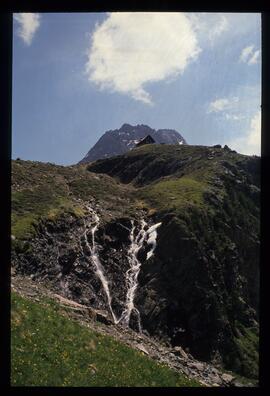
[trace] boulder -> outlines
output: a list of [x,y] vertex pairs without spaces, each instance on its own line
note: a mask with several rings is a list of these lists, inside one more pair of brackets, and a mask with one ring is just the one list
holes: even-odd
[[185,359],[188,359],[188,356],[181,346],[177,346],[172,349],[172,353]]

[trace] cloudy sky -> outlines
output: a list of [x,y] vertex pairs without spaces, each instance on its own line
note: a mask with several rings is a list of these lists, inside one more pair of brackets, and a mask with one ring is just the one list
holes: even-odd
[[13,128],[12,157],[64,164],[74,164],[82,158],[106,130],[121,128],[122,123],[146,124],[155,129],[166,128],[175,129],[181,133],[189,144],[202,145],[226,144],[243,154],[260,155],[261,53],[261,14],[227,13],[133,13],[78,13],[14,14],[13,65]]

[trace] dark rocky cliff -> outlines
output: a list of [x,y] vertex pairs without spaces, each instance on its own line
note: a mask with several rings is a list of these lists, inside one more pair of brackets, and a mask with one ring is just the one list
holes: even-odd
[[[17,161],[13,162],[13,265],[17,272],[25,273],[83,304],[90,304],[96,308],[108,310],[100,282],[95,275],[85,244],[84,233],[91,242],[90,224],[92,220],[85,207],[89,205],[99,214],[101,221],[96,234],[99,255],[111,288],[113,308],[118,315],[122,310],[127,290],[124,275],[128,268],[127,251],[130,243],[129,236],[132,218],[138,226],[142,216],[149,225],[162,222],[158,230],[157,245],[154,255],[146,261],[147,245],[143,245],[138,256],[142,264],[139,276],[135,304],[139,310],[144,331],[174,346],[181,345],[199,359],[212,362],[250,378],[257,378],[258,363],[259,252],[260,176],[260,158],[240,155],[227,149],[197,146],[151,145],[135,149],[126,154],[105,160],[101,160],[87,166],[61,167],[45,164]],[[138,331],[136,318],[131,316],[130,326]]]
[[124,123],[120,129],[112,130],[105,132],[94,146],[89,151],[86,155],[79,163],[88,163],[99,159],[108,158],[116,155],[123,154],[134,148],[139,141],[148,135],[152,136],[156,143],[173,144],[187,144],[185,140],[178,131],[167,129],[163,129],[155,130],[146,125],[140,125],[134,126]]
[[97,162],[89,166],[90,171],[105,172],[125,183],[132,183],[139,187],[137,191],[138,196],[146,201],[154,210],[154,219],[162,222],[155,259],[143,266],[140,275],[138,298],[145,327],[154,334],[166,335],[173,344],[188,347],[194,355],[201,359],[219,361],[236,371],[251,375],[256,375],[258,323],[259,291],[259,219],[260,163],[259,158],[242,156],[227,149],[184,146],[180,148],[168,147],[143,148],[127,155]]

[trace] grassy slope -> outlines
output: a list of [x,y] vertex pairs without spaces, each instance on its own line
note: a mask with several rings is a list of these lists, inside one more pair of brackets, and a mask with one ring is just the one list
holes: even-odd
[[157,180],[153,183],[146,184],[138,191],[139,195],[152,205],[160,210],[171,209],[177,213],[188,207],[195,207],[202,209],[213,210],[213,205],[208,202],[205,198],[207,193],[215,195],[221,201],[225,198],[227,192],[222,183],[216,183],[217,178],[224,175],[224,169],[223,164],[226,162],[233,166],[249,162],[250,158],[236,153],[223,151],[223,149],[197,146],[184,146],[180,148],[167,146],[165,149],[161,146],[153,148],[144,147],[144,152],[141,150],[140,154],[148,153],[157,158],[160,163],[170,163],[176,160],[180,163],[182,162],[183,166],[172,168],[172,171],[166,176]]
[[[190,229],[211,244],[221,256],[226,254],[226,244],[224,238],[224,220],[233,227],[239,225],[257,235],[259,226],[257,209],[245,193],[240,191],[234,181],[242,176],[239,167],[243,169],[252,162],[252,158],[220,149],[214,149],[209,147],[160,145],[154,146],[149,145],[133,150],[124,156],[98,161],[89,166],[64,167],[27,161],[13,161],[13,174],[12,233],[19,239],[31,236],[34,231],[32,224],[42,217],[56,218],[60,213],[72,213],[77,217],[84,213],[76,198],[88,200],[91,196],[98,200],[102,207],[109,207],[122,213],[126,211],[130,212],[135,203],[142,208],[148,208],[150,212],[171,212],[188,222]],[[256,371],[258,356],[257,350],[258,335],[239,330],[242,336],[236,341],[243,353],[242,359],[245,363],[249,371]],[[226,175],[227,185],[218,182],[220,175],[224,176],[224,161],[237,170],[237,176]],[[206,230],[212,223],[215,228],[215,241],[211,232],[208,236]],[[210,193],[219,203],[215,206],[206,197]],[[248,183],[257,184],[257,177]],[[106,173],[98,175],[87,170],[95,172]],[[117,179],[126,183],[125,185],[118,183]],[[250,362],[254,362],[254,369],[250,367]],[[219,217],[222,209],[223,216]],[[137,187],[135,191],[133,185]]]
[[223,184],[218,185],[214,182],[220,175],[224,175],[224,162],[235,168],[244,167],[252,160],[252,158],[219,148],[200,146],[152,145],[146,145],[135,149],[123,156],[119,156],[104,160],[97,161],[88,166],[88,170],[99,173],[105,173],[116,178],[125,183],[133,184],[137,187],[136,198],[144,200],[146,206],[151,206],[160,211],[167,210],[172,210],[179,214],[184,208],[197,206],[201,209],[212,210],[212,205],[208,205],[205,199],[205,194],[210,193],[217,196],[218,199],[222,200],[226,194]]
[[[88,200],[93,196],[103,208],[108,208],[117,215],[121,215],[132,212],[135,207],[163,211],[173,211],[179,214],[186,208],[195,208],[209,210],[213,209],[204,198],[206,193],[211,193],[221,200],[226,194],[224,188],[214,185],[213,181],[222,171],[222,162],[226,159],[233,167],[236,162],[244,164],[250,161],[249,157],[229,152],[223,150],[200,146],[148,145],[133,150],[125,155],[95,162],[89,166],[83,165],[66,167],[45,163],[18,160],[12,162],[12,234],[18,239],[24,239],[33,235],[36,229],[32,226],[42,217],[55,219],[64,212],[77,216],[81,216],[85,213],[82,206],[78,199]],[[117,178],[124,182],[125,184],[117,182]],[[98,175],[91,171],[103,173]],[[208,156],[214,157],[209,161]]]
[[151,360],[140,352],[134,350],[116,341],[110,337],[101,335],[92,331],[61,314],[58,305],[49,300],[44,300],[40,303],[30,301],[12,292],[12,316],[11,355],[12,361],[11,382],[12,386],[89,386],[118,387],[124,386],[131,387],[167,387],[200,386],[197,382],[175,372],[170,369]]
[[[131,183],[137,187],[135,194],[136,198],[141,200],[141,206],[149,209],[151,213],[159,212],[159,214],[172,213],[175,217],[175,222],[181,222],[182,232],[186,229],[187,233],[191,231],[197,236],[201,243],[205,243],[217,252],[220,257],[226,257],[228,247],[231,243],[227,236],[227,230],[225,226],[229,224],[231,228],[240,227],[249,230],[254,235],[259,236],[259,193],[256,199],[242,189],[241,184],[252,184],[259,187],[259,161],[254,158],[219,148],[196,146],[152,145],[145,145],[130,152],[124,156],[114,157],[107,160],[101,160],[89,165],[88,170],[95,172],[104,172],[125,183]],[[256,329],[241,327],[237,322],[238,336],[235,341],[238,351],[234,354],[241,353],[241,362],[236,357],[234,370],[237,372],[242,365],[247,376],[252,375],[256,377],[258,370],[258,334]],[[252,172],[244,172],[250,168]]]
[[[246,164],[253,159],[249,157],[225,151],[222,155],[210,160],[197,158],[203,153],[207,154],[210,150],[206,148],[183,146],[183,152],[186,156],[192,155],[195,161],[186,166],[184,175],[180,177],[178,172],[141,187],[137,192],[137,196],[144,200],[147,204],[163,213],[169,212],[173,213],[178,217],[186,220],[189,227],[200,239],[204,235],[205,241],[209,240],[209,245],[222,255],[226,255],[226,229],[224,232],[224,218],[233,226],[237,224],[246,229],[250,229],[253,234],[259,235],[259,210],[248,196],[237,187],[236,178],[241,179],[242,175],[237,170],[238,166],[245,168]],[[235,358],[234,371],[238,372],[241,368],[248,378],[252,374],[255,378],[258,374],[259,356],[259,338],[258,329],[251,327],[245,327],[236,321],[235,325],[238,330],[238,337],[234,337],[237,349],[234,353],[240,357]],[[231,166],[237,176],[226,175],[227,182],[215,183],[216,179],[225,175],[223,166],[224,160]],[[214,205],[205,197],[210,194],[216,198],[219,205]],[[209,220],[213,223],[215,232],[208,235],[207,230]],[[159,158],[162,158],[162,148],[154,147],[155,156],[160,151]],[[144,152],[151,154],[151,147],[144,146]],[[254,180],[249,180],[249,183],[257,184],[259,179],[255,176]],[[169,149],[166,154],[168,162],[170,154]],[[218,148],[215,153],[222,152]]]
[[18,160],[12,162],[12,233],[17,240],[26,239],[33,236],[35,232],[35,225],[42,218],[47,218],[55,221],[59,215],[66,214],[70,214],[78,217],[83,216],[84,212],[82,201],[87,201],[92,198],[95,198],[103,208],[110,208],[117,215],[118,208],[121,207],[122,212],[129,209],[130,201],[130,196],[128,187],[121,185],[107,175],[96,175],[87,171],[83,165],[66,167],[45,163]]

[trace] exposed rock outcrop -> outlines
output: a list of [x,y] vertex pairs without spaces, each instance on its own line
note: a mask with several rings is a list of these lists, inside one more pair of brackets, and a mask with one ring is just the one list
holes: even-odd
[[165,364],[174,370],[197,380],[203,385],[209,387],[217,386],[215,387],[255,386],[254,382],[248,382],[244,384],[240,381],[230,372],[222,372],[212,365],[196,360],[190,353],[186,352],[180,347],[169,347],[150,337],[145,331],[141,335],[133,331],[129,328],[124,328],[120,326],[113,326],[105,311],[96,310],[89,306],[79,304],[72,300],[65,298],[51,291],[40,283],[32,280],[28,277],[13,274],[11,286],[12,290],[26,298],[34,301],[39,302],[45,297],[53,300],[62,307],[62,314],[79,321],[82,324],[102,334],[111,336],[134,349],[136,349],[162,364]]
[[[80,304],[89,306],[98,311],[107,311],[107,321],[112,321],[107,299],[100,280],[96,275],[88,244],[93,243],[92,237],[93,217],[86,209],[88,205],[99,215],[100,223],[95,233],[96,249],[110,288],[112,309],[118,318],[125,308],[127,287],[125,275],[129,268],[128,253],[132,220],[137,226],[138,233],[140,221],[143,217],[148,225],[162,223],[158,229],[156,249],[153,256],[146,260],[150,248],[145,241],[136,254],[141,264],[134,303],[139,312],[143,330],[166,344],[168,348],[174,348],[175,357],[185,359],[188,349],[195,358],[235,372],[250,378],[256,378],[258,374],[259,256],[260,172],[260,159],[241,155],[220,147],[150,145],[135,149],[122,156],[95,162],[84,169],[75,167],[71,169],[53,168],[63,192],[59,198],[51,200],[51,190],[47,191],[49,183],[42,183],[38,164],[33,165],[39,181],[31,180],[31,190],[24,172],[28,174],[31,164],[27,164],[25,172],[23,162],[18,169],[24,182],[23,188],[19,187],[17,174],[13,202],[13,250],[12,263],[15,271],[41,281],[57,293]],[[63,212],[54,216],[55,205],[66,200],[66,190],[73,206],[65,204]],[[136,315],[132,315],[129,323],[132,329],[139,330]],[[29,233],[29,206],[36,216]],[[42,207],[31,197],[36,197],[35,192],[42,192]],[[203,367],[196,363],[197,367],[189,369],[200,371]]]
[[185,140],[178,131],[167,129],[163,129],[155,130],[146,125],[138,125],[134,126],[124,123],[120,129],[112,130],[105,132],[94,146],[89,151],[86,155],[79,163],[86,163],[98,160],[99,159],[107,158],[125,153],[132,149],[143,139],[149,135],[153,138],[154,142],[158,144],[187,144]]

